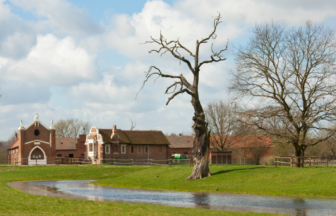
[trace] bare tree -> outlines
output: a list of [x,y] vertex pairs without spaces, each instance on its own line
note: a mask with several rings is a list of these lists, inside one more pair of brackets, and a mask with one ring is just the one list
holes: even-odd
[[237,120],[237,107],[236,102],[233,101],[229,102],[225,102],[222,100],[215,102],[211,102],[206,105],[204,110],[205,112],[205,118],[211,132],[212,137],[210,140],[210,145],[218,151],[222,152],[227,150],[231,147],[239,140],[234,137],[240,132],[240,128],[241,124]]
[[[261,99],[266,105],[260,106],[245,112],[245,116],[256,126],[267,134],[274,136],[294,146],[296,156],[303,156],[307,147],[315,145],[326,140],[335,134],[336,130],[323,126],[323,123],[335,121],[336,113],[336,86],[334,82],[336,77],[335,62],[336,41],[334,32],[324,27],[307,22],[303,27],[289,28],[274,22],[256,26],[253,30],[253,34],[247,46],[238,48],[236,55],[237,69],[234,74],[235,79],[231,89],[235,91],[242,97],[246,96]],[[308,133],[315,133],[315,139],[308,139]],[[324,137],[318,131],[328,131]],[[299,166],[300,160],[295,165]]]
[[136,123],[131,120],[133,119],[130,119],[131,123],[131,127],[130,130],[133,130],[135,128],[136,124]]
[[62,120],[58,121],[55,125],[56,135],[56,137],[63,137],[67,138],[74,137],[72,138],[78,137],[79,133],[86,134],[89,132],[90,123],[88,122],[81,121],[77,119],[69,119],[67,120]]
[[17,131],[14,131],[10,137],[9,137],[7,141],[0,141],[0,164],[4,164],[6,163],[7,165],[8,161],[8,154],[7,150],[14,142],[17,138]]
[[[182,75],[176,75],[164,74],[157,66],[151,66],[146,74],[146,77],[140,90],[144,87],[145,84],[151,76],[156,75],[159,77],[176,79],[176,81],[166,89],[165,94],[172,94],[168,99],[166,106],[176,96],[183,93],[188,93],[191,97],[191,102],[194,109],[194,114],[193,118],[194,123],[193,128],[195,132],[195,136],[193,144],[194,160],[194,165],[192,173],[187,179],[192,180],[203,178],[211,175],[209,169],[208,162],[208,154],[210,134],[206,123],[203,109],[199,98],[199,94],[198,90],[200,69],[202,65],[226,60],[227,59],[222,57],[222,53],[227,50],[227,43],[226,47],[218,52],[216,52],[211,48],[212,52],[211,59],[200,62],[199,59],[199,51],[201,44],[207,43],[211,38],[215,39],[217,35],[215,34],[217,27],[221,22],[220,13],[214,20],[214,28],[208,37],[196,42],[195,54],[180,43],[179,39],[169,41],[160,33],[160,38],[158,39],[151,38],[151,40],[144,43],[153,43],[159,45],[160,49],[148,51],[149,53],[154,52],[161,53],[161,56],[167,52],[180,61],[185,63],[188,67],[193,76],[193,80],[192,84]],[[189,54],[194,60],[194,67],[190,61],[180,54],[179,50]],[[170,89],[175,89],[170,93]],[[175,91],[177,87],[179,91]]]

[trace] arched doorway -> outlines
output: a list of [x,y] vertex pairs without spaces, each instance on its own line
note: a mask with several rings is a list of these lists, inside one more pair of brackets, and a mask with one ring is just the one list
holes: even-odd
[[29,155],[28,161],[28,165],[43,165],[47,164],[47,160],[45,153],[41,147],[35,146],[31,151]]

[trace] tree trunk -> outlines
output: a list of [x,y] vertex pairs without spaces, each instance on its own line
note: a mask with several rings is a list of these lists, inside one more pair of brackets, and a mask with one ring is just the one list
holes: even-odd
[[194,165],[193,170],[191,174],[187,179],[188,180],[193,180],[200,179],[206,177],[210,177],[211,175],[209,168],[209,157],[208,159],[209,151],[209,146],[210,132],[200,133],[200,131],[195,130],[196,133],[194,141],[194,159],[193,157]]
[[194,123],[193,127],[195,132],[195,137],[193,143],[193,149],[194,159],[193,157],[194,165],[193,170],[191,174],[186,180],[193,180],[200,179],[206,177],[210,177],[211,175],[209,168],[209,159],[208,157],[209,153],[210,135],[210,131],[208,131],[207,123],[205,121],[205,116],[200,102],[198,98],[192,98],[192,103],[194,107],[195,112],[193,118]]
[[304,159],[298,158],[299,157],[304,157],[304,149],[299,146],[295,148],[295,156],[297,157],[295,162],[295,166],[296,168],[300,168],[300,164],[302,163],[302,168],[304,165]]

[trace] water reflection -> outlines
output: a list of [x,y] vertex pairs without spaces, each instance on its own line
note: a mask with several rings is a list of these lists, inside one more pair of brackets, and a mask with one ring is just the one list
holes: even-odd
[[62,197],[78,199],[84,199],[98,201],[111,201],[128,202],[143,203],[172,206],[176,206],[211,209],[235,211],[242,211],[272,213],[304,216],[317,215],[336,215],[336,199],[323,199],[299,198],[249,195],[229,194],[194,193],[184,192],[161,191],[147,190],[127,189],[106,187],[90,184],[91,181],[87,180],[85,181],[51,181],[29,182],[12,182],[7,184],[11,186],[28,193],[47,196]]
[[196,193],[194,194],[193,195],[193,203],[195,203],[195,208],[201,208],[210,209],[210,199],[208,195],[203,193],[200,194]]

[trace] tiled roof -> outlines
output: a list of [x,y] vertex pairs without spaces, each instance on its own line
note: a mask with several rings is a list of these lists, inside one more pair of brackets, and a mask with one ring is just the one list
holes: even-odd
[[[259,145],[266,146],[270,146],[273,144],[268,136],[245,136],[247,137],[238,136],[236,137],[229,137],[229,139],[233,139],[231,148],[236,148],[251,147],[252,145],[255,147]],[[193,136],[168,136],[167,138],[171,144],[169,148],[193,148]],[[210,141],[214,141],[214,139],[218,139],[218,135],[217,137],[212,137],[211,136]]]
[[167,138],[171,145],[170,144],[170,148],[193,148],[193,140],[194,140],[193,136],[167,136]]
[[77,139],[78,138],[56,138],[56,150],[67,149],[76,149]]
[[[115,134],[118,134],[120,143],[131,144],[138,144],[151,145],[155,144],[164,145],[169,145],[170,143],[169,142],[162,132],[163,131],[148,131],[128,130],[123,130],[117,129]],[[99,129],[99,133],[103,136],[103,139],[104,143],[110,143],[111,139],[112,129]]]
[[14,139],[14,142],[12,144],[9,148],[10,149],[12,149],[19,146],[19,140],[17,137],[15,141]]
[[[240,148],[249,147],[268,146],[268,147],[272,146],[272,142],[270,138],[267,136],[255,136],[251,135],[249,136],[235,136],[229,137],[229,139],[233,139],[232,142],[232,146],[229,148]],[[215,136],[210,138],[210,141],[216,141],[213,139],[218,139],[218,136]]]

